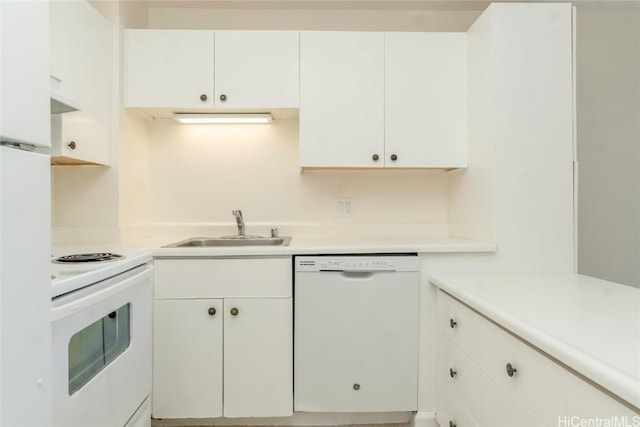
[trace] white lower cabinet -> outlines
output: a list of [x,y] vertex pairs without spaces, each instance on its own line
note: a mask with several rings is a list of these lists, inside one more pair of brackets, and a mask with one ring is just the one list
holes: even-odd
[[219,417],[223,416],[223,346],[223,301],[219,299],[170,299],[154,301],[153,395],[153,407],[152,412],[154,418],[198,418]]
[[235,417],[258,416],[264,417],[292,415],[292,385],[293,381],[292,356],[292,298],[275,299],[261,298],[259,299],[225,299],[224,304],[224,417]]
[[522,340],[440,290],[437,299],[437,320],[436,405],[437,419],[441,427],[485,426],[490,427],[522,427],[570,425],[587,425],[579,423],[598,418],[603,419],[625,419],[630,423],[640,419],[640,415],[605,392],[575,374]]
[[[187,260],[156,259],[156,298],[154,306],[153,415],[156,419],[290,416],[293,412],[293,331],[290,258],[258,259],[192,259]],[[265,267],[271,262],[273,271],[272,277],[263,276],[265,269],[255,267],[254,262]],[[272,287],[273,297],[262,296]],[[254,293],[260,297],[252,297],[251,283],[256,288]],[[277,281],[288,280],[288,287]],[[185,287],[193,291],[185,295]],[[238,285],[234,296],[234,281]],[[221,298],[211,298],[217,292]],[[182,286],[189,282],[193,288]]]

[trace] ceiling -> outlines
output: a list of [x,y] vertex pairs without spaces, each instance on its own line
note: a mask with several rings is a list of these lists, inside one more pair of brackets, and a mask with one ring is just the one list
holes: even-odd
[[244,9],[269,9],[274,10],[291,9],[372,10],[484,10],[490,2],[482,0],[143,0],[147,7],[195,8]]
[[[219,9],[288,10],[391,10],[458,11],[480,11],[486,9],[491,2],[569,2],[576,6],[583,8],[625,8],[632,7],[634,12],[640,4],[640,0],[495,0],[491,1],[479,0],[119,0],[122,1],[143,3],[147,8],[196,8]],[[97,1],[110,1],[108,0],[93,0]]]

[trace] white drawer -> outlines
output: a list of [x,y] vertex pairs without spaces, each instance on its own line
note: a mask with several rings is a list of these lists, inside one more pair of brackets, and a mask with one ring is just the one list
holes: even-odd
[[[485,339],[481,360],[481,365],[486,374],[509,394],[521,405],[527,408],[542,424],[556,426],[559,415],[563,416],[565,412],[564,401],[566,383],[571,375],[567,370],[536,350],[497,326],[488,322],[486,331],[482,333]],[[509,376],[507,369],[508,363],[514,370],[513,375]]]
[[479,331],[483,324],[486,320],[476,313],[464,305],[443,292],[439,290],[437,300],[437,322],[439,331],[448,337],[469,353],[469,354],[475,362],[479,362],[481,348],[482,346],[482,338]]
[[478,427],[478,422],[463,406],[457,399],[457,398],[449,389],[439,394],[440,399],[438,403],[438,408],[436,416],[437,421],[441,427]]
[[442,392],[446,396],[447,393],[456,397],[456,400],[473,416],[477,417],[481,410],[481,403],[478,397],[481,393],[480,386],[481,373],[480,369],[465,351],[443,334],[439,334],[436,379],[438,388],[438,392]]
[[155,299],[180,298],[211,298],[292,297],[292,268],[291,257],[274,257],[272,258],[236,258],[226,259],[222,258],[212,259],[201,258],[187,259],[156,259],[154,263],[155,267]]
[[484,427],[537,427],[543,425],[530,414],[520,402],[516,401],[510,393],[506,391],[491,378],[484,373],[481,377],[481,392],[479,399],[482,403],[482,410],[479,421],[480,425]]

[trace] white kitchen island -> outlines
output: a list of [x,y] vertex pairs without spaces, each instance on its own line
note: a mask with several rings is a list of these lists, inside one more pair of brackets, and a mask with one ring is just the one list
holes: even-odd
[[[476,425],[487,425],[492,420],[491,407],[483,399],[492,387],[497,393],[505,392],[513,401],[509,407],[517,409],[501,416],[502,420],[512,413],[521,425],[547,425],[564,417],[599,418],[628,416],[627,423],[640,422],[640,289],[581,275],[565,274],[514,275],[510,274],[462,275],[451,274],[429,278],[438,289],[438,345],[440,353],[437,371],[444,371],[437,407],[437,413],[447,412],[449,419],[469,417]],[[472,375],[482,397],[471,397],[463,382]]]

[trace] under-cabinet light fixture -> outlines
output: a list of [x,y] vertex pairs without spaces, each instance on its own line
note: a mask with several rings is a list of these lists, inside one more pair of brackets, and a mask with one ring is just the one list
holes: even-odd
[[270,123],[274,120],[270,113],[174,113],[172,117],[181,123],[186,124],[261,124]]

